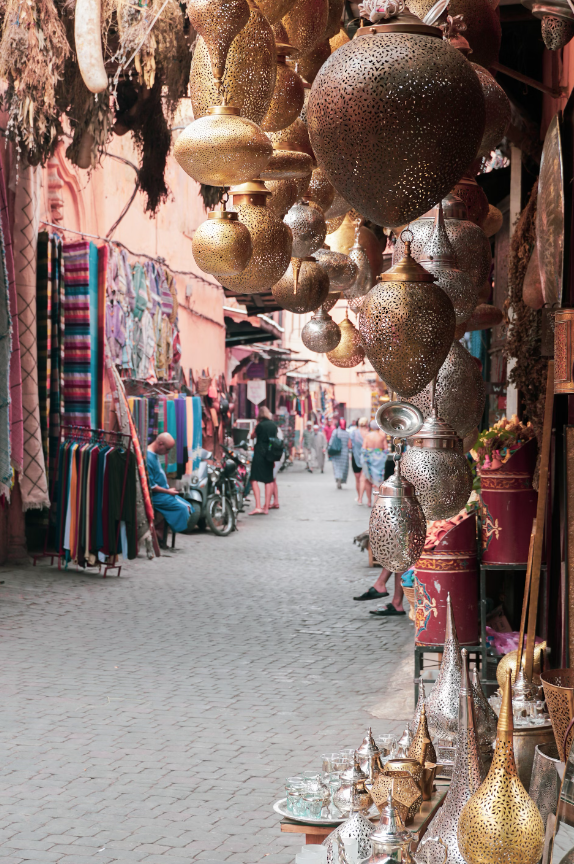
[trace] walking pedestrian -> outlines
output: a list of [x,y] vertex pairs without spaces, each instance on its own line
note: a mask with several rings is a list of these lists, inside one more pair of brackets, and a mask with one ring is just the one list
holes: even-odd
[[362,466],[363,490],[367,496],[367,505],[372,507],[372,492],[373,486],[378,487],[383,482],[388,451],[387,438],[377,425],[376,421],[372,421],[368,432],[365,436],[361,453],[362,459]]
[[[286,460],[286,451],[284,449],[280,460],[274,462],[273,475],[273,481],[271,489],[271,493],[269,507],[268,509],[279,509],[278,489],[277,482],[277,476],[280,470],[281,466]],[[279,440],[284,441],[284,435],[279,425],[277,428],[277,437]],[[277,423],[278,417],[275,418]]]
[[303,433],[303,453],[306,464],[306,470],[310,473],[312,473],[312,468],[314,444],[313,424],[311,420],[306,422],[306,427]]
[[365,493],[364,482],[362,487],[361,483],[362,477],[362,450],[364,438],[368,431],[368,421],[366,417],[360,417],[356,426],[351,426],[349,433],[352,447],[351,452],[351,464],[355,479],[357,496],[356,501],[360,507],[362,504],[362,498]]
[[325,434],[317,423],[313,426],[314,434],[314,441],[315,459],[318,467],[323,474],[324,472],[325,457],[327,446],[327,440]]
[[335,420],[335,427],[330,438],[328,448],[328,455],[333,465],[333,470],[337,488],[341,489],[343,484],[347,481],[349,466],[349,455],[350,441],[344,418],[340,418],[339,420]]
[[336,422],[331,418],[327,418],[327,419],[323,426],[323,431],[326,437],[327,442],[329,443],[332,434],[335,428]]
[[[251,434],[251,438],[256,440],[250,477],[255,499],[255,508],[247,515],[267,515],[269,508],[272,493],[274,462],[269,460],[268,456],[270,439],[276,437],[278,430],[277,425],[273,422],[271,413],[266,406],[260,406],[256,425]],[[265,486],[265,499],[262,507],[259,485],[261,481]]]
[[[394,593],[391,602],[380,607],[376,610],[370,610],[370,614],[381,617],[391,617],[402,616],[406,614],[402,603],[404,595],[401,578],[404,574],[395,573]],[[393,573],[389,569],[383,568],[376,582],[366,592],[359,596],[352,598],[356,601],[368,601],[388,597],[388,592],[386,588],[388,580]]]

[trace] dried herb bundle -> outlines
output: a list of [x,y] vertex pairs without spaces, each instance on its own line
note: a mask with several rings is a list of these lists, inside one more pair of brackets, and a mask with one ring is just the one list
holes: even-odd
[[7,0],[0,44],[0,76],[9,83],[2,102],[9,115],[7,134],[16,144],[19,152],[24,152],[30,164],[43,164],[53,152],[61,132],[60,115],[56,100],[56,87],[63,74],[65,60],[71,50],[63,27],[53,0]]

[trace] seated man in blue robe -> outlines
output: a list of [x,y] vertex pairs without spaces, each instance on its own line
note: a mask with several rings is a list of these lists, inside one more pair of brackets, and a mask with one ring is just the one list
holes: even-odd
[[165,456],[175,445],[175,439],[168,433],[164,432],[160,434],[148,448],[147,455],[147,464],[153,508],[160,513],[175,532],[182,533],[187,529],[191,518],[192,523],[195,524],[192,506],[179,495],[178,490],[169,487],[168,481],[165,472],[161,466],[159,456]]

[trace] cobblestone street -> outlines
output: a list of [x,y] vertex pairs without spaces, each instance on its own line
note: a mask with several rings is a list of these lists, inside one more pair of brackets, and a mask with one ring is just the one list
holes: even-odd
[[[196,860],[242,864],[291,864],[305,837],[280,833],[279,818],[271,807],[283,794],[283,779],[297,772],[320,767],[320,754],[345,746],[358,746],[371,723],[375,733],[403,730],[405,713],[384,720],[375,708],[385,703],[398,667],[412,658],[413,627],[407,618],[377,619],[367,613],[376,604],[352,602],[352,596],[372,585],[376,575],[351,539],[367,527],[369,510],[355,506],[353,473],[344,491],[336,491],[329,464],[324,475],[307,475],[300,463],[279,476],[281,509],[266,516],[241,518],[239,532],[223,539],[207,533],[177,537],[177,549],[152,563],[143,557],[126,565],[119,580],[41,565],[15,571],[0,567],[2,682],[0,713],[0,863],[22,862],[188,864]],[[411,700],[413,683],[405,682]]]

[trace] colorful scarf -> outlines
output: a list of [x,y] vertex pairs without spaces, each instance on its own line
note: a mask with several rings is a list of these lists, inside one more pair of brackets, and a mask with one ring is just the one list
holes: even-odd
[[2,231],[0,225],[0,243],[2,247],[2,257],[0,263],[0,495],[4,495],[6,500],[10,500],[10,487],[12,476],[10,438],[10,371],[11,341],[11,325],[8,274],[6,268]]
[[48,232],[42,231],[38,236],[37,259],[36,294],[37,334],[38,369],[38,387],[41,432],[45,463],[48,467],[48,447],[50,404],[51,372],[51,355],[52,349],[51,340],[52,318],[52,245]]
[[62,418],[64,411],[64,307],[65,298],[63,244],[60,236],[54,235],[51,239],[52,248],[51,257],[52,280],[51,303],[51,372],[50,395],[49,434],[49,474],[51,478],[56,477],[57,463],[59,454]]
[[91,241],[89,247],[89,319],[90,341],[90,377],[91,381],[90,402],[91,427],[98,428],[98,395],[99,391],[98,362],[98,316],[99,312],[98,303],[98,247]]
[[72,425],[91,426],[91,383],[90,378],[91,360],[90,311],[89,275],[89,241],[81,241],[64,244],[65,282],[65,294],[64,379],[65,422]]

